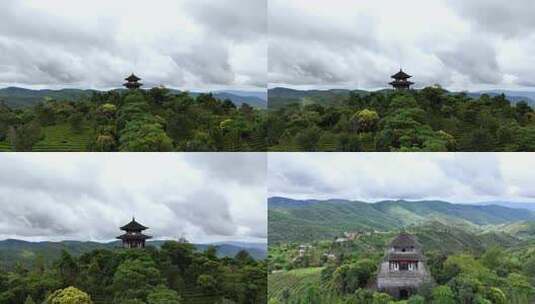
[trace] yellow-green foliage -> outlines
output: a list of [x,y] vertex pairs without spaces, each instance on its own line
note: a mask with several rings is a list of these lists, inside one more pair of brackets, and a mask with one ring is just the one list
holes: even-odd
[[86,293],[76,288],[72,287],[67,288],[58,290],[51,294],[47,300],[47,304],[92,304],[90,296]]
[[12,147],[9,143],[4,141],[0,141],[0,152],[10,152],[12,151]]

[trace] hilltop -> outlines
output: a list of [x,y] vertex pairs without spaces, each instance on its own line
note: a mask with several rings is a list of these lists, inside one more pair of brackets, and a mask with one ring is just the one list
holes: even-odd
[[[32,243],[16,240],[7,240],[0,243],[0,253],[3,259],[13,254],[11,264],[0,266],[0,303],[43,303],[50,295],[65,292],[82,294],[91,299],[91,303],[99,304],[118,303],[150,303],[155,299],[163,298],[170,303],[200,304],[225,303],[229,302],[240,303],[240,299],[246,298],[255,303],[265,302],[266,292],[265,260],[255,260],[247,250],[239,250],[233,257],[224,256],[219,258],[217,251],[185,242],[167,241],[163,242],[159,241],[152,242],[146,248],[116,248],[117,243],[106,243],[76,242],[70,241],[54,243],[50,242]],[[220,254],[232,254],[228,251],[223,253],[220,245]]]
[[267,135],[268,151],[303,152],[448,152],[467,151],[520,152],[535,151],[535,112],[531,100],[527,97],[511,97],[510,95],[488,94],[451,93],[439,87],[429,87],[419,90],[382,90],[373,92],[340,90],[313,91],[304,91],[276,88],[269,91],[269,109],[268,114],[270,131]]
[[[134,89],[130,90],[92,91],[61,90],[57,91],[29,91],[25,89],[9,88],[4,90],[13,96],[18,96],[32,104],[22,108],[12,108],[4,103],[0,103],[0,151],[67,152],[115,152],[119,151],[142,152],[195,151],[199,152],[220,151],[265,151],[266,125],[265,110],[251,106],[248,102],[253,100],[266,104],[258,97],[246,97],[223,93],[197,93],[179,92],[159,87],[148,90]],[[235,103],[228,98],[234,98]]]

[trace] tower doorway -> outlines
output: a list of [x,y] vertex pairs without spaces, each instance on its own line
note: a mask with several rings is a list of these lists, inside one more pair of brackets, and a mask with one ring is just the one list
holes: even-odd
[[400,300],[401,299],[408,299],[409,297],[409,291],[406,289],[401,289],[399,293]]

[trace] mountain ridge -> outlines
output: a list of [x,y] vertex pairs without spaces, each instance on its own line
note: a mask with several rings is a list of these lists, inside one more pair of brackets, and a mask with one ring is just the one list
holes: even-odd
[[427,223],[433,221],[464,227],[468,229],[482,229],[487,226],[508,224],[521,221],[535,222],[535,212],[522,209],[516,209],[495,205],[483,206],[451,203],[442,201],[419,201],[387,200],[373,203],[345,200],[296,200],[277,197],[268,199],[269,233],[269,243],[291,240],[300,240],[305,241],[332,238],[346,231],[388,231]]
[[[62,100],[71,100],[76,101],[85,98],[89,98],[93,92],[103,92],[105,91],[90,89],[78,89],[70,88],[51,90],[53,89],[37,89],[37,90],[18,87],[6,87],[0,89],[0,101],[5,101],[8,106],[16,108],[31,106],[47,98]],[[260,108],[267,108],[267,100],[263,99],[263,92],[253,92],[233,90],[216,90],[212,92],[215,98],[222,100],[230,99],[237,107],[246,102],[253,107]],[[173,89],[169,89],[171,93],[178,94],[185,91]],[[201,94],[201,92],[188,92],[195,97]],[[120,88],[109,91],[124,91],[125,89]]]
[[[394,91],[391,89],[365,90],[357,89],[322,89],[300,90],[282,87],[276,87],[268,89],[268,107],[276,109],[294,103],[305,105],[309,104],[336,105],[343,101],[346,98],[350,96],[351,92],[359,95],[377,93],[384,93]],[[535,107],[535,92],[524,91],[502,90],[499,89],[495,90],[491,90],[468,92],[450,92],[450,94],[459,94],[464,93],[471,98],[479,98],[481,95],[486,94],[492,97],[497,96],[503,93],[514,104],[523,101],[527,102],[531,107]]]
[[[63,250],[65,250],[74,256],[78,256],[84,253],[99,249],[105,249],[112,250],[121,248],[120,241],[104,242],[67,240],[54,242],[52,241],[45,241],[33,242],[16,239],[6,239],[0,241],[0,265],[4,265],[11,268],[15,263],[20,262],[25,265],[31,264],[37,256],[43,256],[48,264],[55,261],[60,255]],[[216,242],[218,243],[200,244],[193,244],[198,251],[203,251],[212,245],[217,247],[217,255],[220,257],[233,257],[241,250],[246,250],[254,259],[265,259],[267,256],[267,245],[259,243],[233,242]],[[153,246],[158,248],[166,242],[165,240],[156,240],[147,242],[147,246]]]

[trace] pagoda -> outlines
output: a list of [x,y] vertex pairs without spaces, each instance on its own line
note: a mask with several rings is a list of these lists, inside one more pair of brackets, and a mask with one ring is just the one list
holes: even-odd
[[398,299],[406,299],[415,294],[423,283],[432,282],[432,278],[426,268],[424,255],[421,250],[421,246],[418,242],[415,237],[407,233],[403,232],[393,239],[385,252],[385,256],[379,268],[379,272],[377,278],[377,287],[379,291],[387,293]]
[[140,88],[143,84],[138,82],[142,79],[132,73],[129,77],[125,78],[125,79],[127,82],[122,85],[125,86],[125,87],[131,90]]
[[411,88],[409,87],[415,83],[407,80],[413,76],[406,74],[401,68],[400,71],[390,77],[394,79],[395,80],[389,83],[389,84],[393,86],[395,90],[407,90]]
[[119,228],[126,232],[122,235],[116,238],[122,240],[122,244],[124,248],[145,248],[145,240],[152,238],[151,236],[145,235],[141,232],[149,228],[144,226],[137,222],[133,217],[131,222]]

